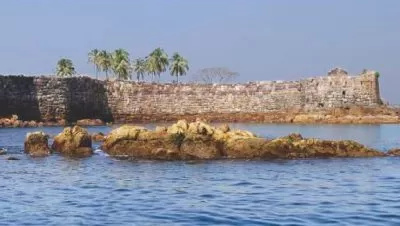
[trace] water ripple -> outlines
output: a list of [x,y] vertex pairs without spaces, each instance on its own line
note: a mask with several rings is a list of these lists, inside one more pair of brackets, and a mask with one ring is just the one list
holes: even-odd
[[[0,192],[0,225],[191,225],[343,225],[400,225],[400,174],[398,170],[400,158],[340,159],[255,161],[173,162],[114,160],[97,149],[94,156],[85,160],[70,159],[55,155],[42,159],[32,159],[23,154],[23,140],[25,133],[31,129],[0,130],[0,146],[7,149],[8,155],[17,156],[21,161],[6,161],[4,156],[0,156]],[[44,128],[48,133],[55,134],[62,128]],[[387,147],[393,145],[381,140],[371,146],[380,145]],[[393,133],[393,127],[382,126],[375,129],[380,130],[386,128]],[[100,128],[102,132],[107,133],[108,128]],[[389,136],[389,142],[394,141],[393,137]],[[99,131],[99,127],[89,129]],[[11,133],[14,139],[8,139]],[[354,132],[346,132],[352,136]],[[275,133],[272,137],[281,134]]]

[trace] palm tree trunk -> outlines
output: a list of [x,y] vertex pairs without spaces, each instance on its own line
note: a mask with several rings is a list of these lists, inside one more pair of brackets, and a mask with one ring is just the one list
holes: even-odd
[[97,80],[97,75],[98,71],[97,73],[97,68],[95,64],[94,66],[96,77]]
[[108,70],[105,70],[106,76],[106,80],[108,80]]

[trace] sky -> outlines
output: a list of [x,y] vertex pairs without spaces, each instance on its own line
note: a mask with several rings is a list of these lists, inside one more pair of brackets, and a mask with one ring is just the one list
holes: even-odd
[[[190,70],[184,81],[191,81],[194,74],[203,68],[216,67],[226,67],[240,74],[238,82],[273,80],[294,80],[314,76],[324,76],[331,68],[342,67],[352,74],[357,74],[365,68],[379,71],[381,76],[380,82],[381,94],[384,100],[394,104],[400,104],[399,88],[400,80],[400,0],[300,0],[152,0],[0,0],[0,74],[23,74],[27,75],[54,74],[56,62],[63,57],[69,58],[74,62],[77,72],[81,74],[94,74],[93,66],[87,63],[87,53],[94,48],[110,50],[123,48],[129,51],[132,59],[145,56],[159,46],[171,55],[176,51],[189,60]],[[162,75],[164,82],[174,79],[167,73]]]

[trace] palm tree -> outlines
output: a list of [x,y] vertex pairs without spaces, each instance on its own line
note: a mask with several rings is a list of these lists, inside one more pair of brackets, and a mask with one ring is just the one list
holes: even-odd
[[100,64],[99,60],[100,56],[100,51],[98,49],[94,49],[88,53],[88,62],[94,64],[95,67],[96,79],[98,78],[98,73],[100,70]]
[[147,66],[146,61],[142,58],[137,58],[133,63],[133,71],[136,73],[137,77],[137,81],[139,81],[141,77],[143,81],[144,79],[144,75],[147,71]]
[[174,53],[174,54],[170,60],[171,61],[170,72],[172,76],[176,76],[177,78],[177,84],[179,81],[178,79],[180,75],[181,76],[185,75],[189,69],[188,63],[189,62],[177,53]]
[[105,50],[101,50],[98,55],[99,55],[99,57],[98,62],[100,67],[102,71],[104,71],[106,75],[106,79],[108,80],[108,73],[112,67],[112,57],[110,53],[109,53]]
[[57,76],[64,77],[71,76],[75,74],[76,72],[72,62],[70,59],[62,58],[57,62],[57,66],[56,71]]
[[130,74],[130,68],[129,53],[123,49],[116,49],[112,55],[112,68],[114,73],[117,77],[119,79],[128,79]]
[[168,56],[163,49],[159,48],[158,48],[153,51],[153,52],[149,54],[147,62],[148,62],[148,68],[149,72],[153,75],[158,75],[159,80],[160,79],[160,75],[161,73],[166,71],[169,64]]
[[153,57],[147,56],[145,59],[145,64],[147,73],[151,76],[151,80],[153,83],[154,79],[154,78],[158,72],[157,65],[155,62],[156,59]]

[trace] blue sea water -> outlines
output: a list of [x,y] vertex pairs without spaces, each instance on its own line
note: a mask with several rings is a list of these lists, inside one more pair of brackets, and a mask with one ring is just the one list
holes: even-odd
[[[0,225],[323,225],[400,225],[400,158],[394,157],[361,159],[320,159],[261,161],[214,161],[197,163],[187,162],[125,161],[113,159],[97,149],[95,156],[84,159],[71,159],[56,155],[40,159],[33,159],[23,154],[23,141],[26,133],[37,129],[26,128],[22,129],[0,129],[0,147],[6,148],[9,154],[0,158]],[[277,137],[296,131],[307,137],[315,137],[329,139],[353,139],[367,145],[384,151],[394,147],[400,147],[400,125],[274,125],[252,124],[232,124],[231,126],[249,130],[265,137]],[[90,132],[110,132],[110,127],[89,127]],[[54,127],[41,129],[52,135],[59,133],[63,128]],[[5,160],[9,156],[19,157],[19,161]]]

